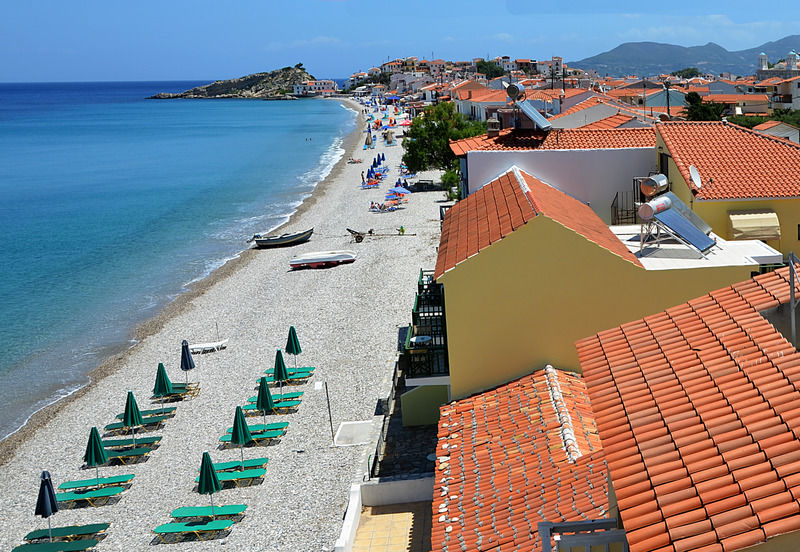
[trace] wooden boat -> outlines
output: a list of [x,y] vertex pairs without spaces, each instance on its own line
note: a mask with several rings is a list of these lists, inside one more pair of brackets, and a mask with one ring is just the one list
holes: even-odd
[[291,268],[295,269],[300,268],[322,268],[336,266],[340,264],[345,264],[355,262],[356,253],[348,250],[341,250],[339,251],[323,251],[307,253],[293,257],[289,263]]
[[259,234],[255,234],[248,242],[249,243],[255,241],[257,248],[265,248],[287,246],[303,243],[309,240],[313,232],[313,228],[310,229],[305,231],[290,233],[286,233],[276,236],[263,236]]

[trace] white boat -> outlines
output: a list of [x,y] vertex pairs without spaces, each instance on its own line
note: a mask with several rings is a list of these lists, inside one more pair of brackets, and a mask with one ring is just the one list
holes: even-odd
[[326,251],[312,252],[295,256],[289,261],[290,267],[294,269],[301,268],[320,268],[336,266],[337,265],[351,263],[355,261],[356,253],[348,250],[341,250],[339,251]]
[[227,348],[228,339],[227,339],[215,342],[200,343],[189,345],[189,349],[192,354],[202,354],[221,350]]

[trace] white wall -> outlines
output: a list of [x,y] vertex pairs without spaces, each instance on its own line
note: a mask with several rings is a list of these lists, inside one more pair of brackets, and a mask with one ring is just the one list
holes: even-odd
[[657,168],[657,157],[655,148],[638,148],[632,149],[578,150],[477,151],[467,153],[468,193],[473,193],[506,172],[515,164],[520,169],[587,204],[608,224],[611,219],[611,204],[617,191],[632,191],[634,176],[646,176]]

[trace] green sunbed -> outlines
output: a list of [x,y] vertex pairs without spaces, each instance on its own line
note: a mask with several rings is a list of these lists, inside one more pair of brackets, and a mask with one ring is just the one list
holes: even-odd
[[[257,479],[262,479],[266,473],[266,469],[260,468],[262,469],[250,469],[239,471],[229,471],[217,472],[217,477],[220,483],[233,482],[238,488],[243,483],[247,483],[248,485]],[[195,482],[199,482],[200,477],[196,476]]]
[[[298,407],[301,403],[301,401],[281,401],[279,402],[275,402],[273,406],[273,410],[276,411],[286,410]],[[241,407],[245,415],[258,415],[262,413],[258,409],[256,404],[248,404]]]
[[269,460],[269,459],[265,457],[260,458],[246,459],[243,463],[239,461],[231,461],[218,463],[214,463],[213,467],[216,472],[221,472],[223,471],[256,468],[262,468],[266,466]]
[[72,552],[90,550],[98,544],[98,539],[83,539],[72,541],[57,541],[51,542],[29,543],[20,545],[12,549],[12,552]]
[[[200,507],[183,507],[175,509],[171,512],[171,516],[176,519],[180,519],[201,517],[212,517],[212,508],[209,506],[202,506]],[[247,507],[245,504],[239,505],[222,505],[213,507],[213,516],[216,518],[221,518],[237,516],[243,514]]]
[[[93,535],[103,532],[111,525],[107,523],[101,523],[78,526],[69,526],[52,528],[52,537],[55,539],[71,539]],[[48,539],[51,533],[46,529],[40,529],[30,532],[23,539],[30,541],[41,539]]]
[[[277,422],[273,423],[266,424],[260,424],[248,425],[248,428],[251,433],[262,433],[266,431],[277,430],[285,430],[289,426],[289,422]],[[226,430],[226,433],[232,433],[233,429],[232,426]]]
[[[141,426],[145,427],[154,425],[159,426],[162,422],[168,418],[168,416],[150,416],[146,417],[142,417],[142,422]],[[117,422],[108,425],[103,428],[107,431],[112,431],[116,433],[127,431],[131,428],[123,424],[125,422]]]
[[74,504],[85,500],[91,506],[95,507],[106,503],[111,498],[123,492],[126,488],[119,486],[114,487],[105,487],[93,490],[56,493],[56,498],[59,503]]
[[[257,442],[270,440],[279,438],[283,436],[285,432],[281,430],[275,430],[271,431],[266,431],[261,433],[257,433],[252,435],[253,440]],[[228,443],[231,441],[231,434],[226,434],[219,438],[219,442]]]
[[[102,439],[103,448],[112,448],[129,446],[134,445],[134,438],[125,438],[123,439]],[[135,440],[135,445],[158,445],[163,436],[148,436],[146,437],[137,437]]]
[[[298,383],[302,383],[313,375],[312,373],[299,373],[301,374],[288,375],[287,384]],[[267,383],[276,383],[272,374],[263,376],[266,380]],[[261,378],[255,382],[258,384]]]
[[[313,373],[315,369],[314,367],[300,367],[296,368],[287,368],[287,375],[309,374]],[[274,375],[274,368],[267,368],[264,373],[268,375]]]
[[[176,522],[164,524],[157,527],[153,530],[163,542],[166,543],[165,537],[169,535],[178,535],[178,540],[182,536],[190,534],[194,534],[198,540],[211,540],[218,532],[226,530],[232,526],[234,522],[230,520],[213,520],[208,522]],[[208,535],[208,538],[204,538],[203,535]]]
[[151,452],[152,448],[148,447],[139,447],[135,448],[122,450],[110,450],[106,451],[106,455],[109,461],[115,460],[120,462],[122,464],[126,464],[130,462],[134,462],[146,456]]
[[129,482],[133,480],[134,476],[133,474],[126,474],[107,477],[81,480],[64,482],[58,486],[58,490],[65,490],[80,489],[94,487],[98,487],[98,488],[110,485],[121,485]]
[[[140,413],[143,416],[149,416],[158,415],[169,416],[174,414],[178,407],[166,407],[162,409],[160,408],[145,410],[141,410]],[[124,419],[124,413],[116,415],[117,419]]]
[[[304,392],[303,391],[293,392],[288,392],[288,391],[281,394],[272,394],[273,403],[275,402],[298,399],[303,396]],[[252,396],[247,399],[247,402],[252,403],[257,403],[257,396]]]

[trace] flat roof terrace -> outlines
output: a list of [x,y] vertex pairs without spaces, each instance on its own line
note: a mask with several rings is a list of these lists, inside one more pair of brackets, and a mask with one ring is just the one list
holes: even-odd
[[703,254],[697,250],[675,239],[663,239],[658,243],[646,242],[640,252],[641,225],[618,225],[609,227],[617,237],[639,260],[646,270],[662,270],[735,266],[752,266],[780,264],[784,261],[782,254],[762,241],[755,240],[727,241],[712,232],[708,235],[716,241],[715,245]]

